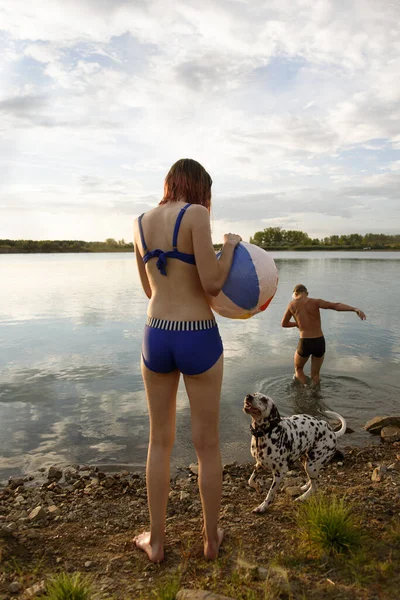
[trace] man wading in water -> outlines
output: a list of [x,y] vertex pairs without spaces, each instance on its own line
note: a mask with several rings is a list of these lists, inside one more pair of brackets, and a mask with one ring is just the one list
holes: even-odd
[[311,354],[312,357],[311,364],[311,378],[316,384],[320,384],[320,370],[324,360],[325,350],[325,339],[321,327],[321,322],[320,309],[331,309],[337,311],[349,311],[356,312],[361,320],[366,320],[366,315],[361,310],[342,303],[336,303],[330,302],[320,299],[309,298],[307,288],[302,284],[297,284],[294,289],[292,299],[289,304],[281,322],[282,327],[298,327],[300,332],[300,339],[294,357],[295,376],[300,383],[305,384],[307,379],[304,373],[303,369]]

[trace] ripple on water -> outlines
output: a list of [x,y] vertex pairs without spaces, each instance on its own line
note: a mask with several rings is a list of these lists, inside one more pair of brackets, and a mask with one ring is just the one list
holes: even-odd
[[305,413],[313,415],[321,415],[322,411],[329,410],[340,413],[345,419],[347,423],[354,431],[351,438],[347,438],[346,442],[359,444],[374,440],[363,428],[364,424],[371,416],[379,413],[378,397],[381,405],[386,405],[390,403],[389,391],[378,385],[374,385],[356,377],[329,374],[325,374],[319,388],[311,383],[305,386],[301,385],[290,376],[282,376],[259,380],[257,389],[272,397],[280,409],[282,414],[286,416],[298,413]]

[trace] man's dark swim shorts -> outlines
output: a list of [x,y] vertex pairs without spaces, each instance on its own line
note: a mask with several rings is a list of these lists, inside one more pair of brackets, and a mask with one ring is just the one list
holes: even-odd
[[325,353],[326,345],[324,336],[316,338],[300,338],[297,348],[297,352],[302,358],[307,358],[311,355],[317,358],[321,358]]

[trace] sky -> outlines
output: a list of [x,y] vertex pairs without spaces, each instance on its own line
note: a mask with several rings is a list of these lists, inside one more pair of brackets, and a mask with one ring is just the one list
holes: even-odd
[[133,219],[156,205],[162,197],[164,177],[176,159],[187,157],[200,161],[213,178],[212,230],[215,243],[221,242],[223,233],[232,231],[247,239],[256,231],[273,226],[306,231],[312,238],[336,234],[378,232],[393,234],[400,232],[400,2],[392,0],[193,0],[0,0],[0,238],[104,240],[109,237],[131,241]]

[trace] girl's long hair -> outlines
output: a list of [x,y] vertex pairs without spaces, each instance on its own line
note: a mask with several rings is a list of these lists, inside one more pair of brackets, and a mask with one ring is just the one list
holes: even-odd
[[210,176],[201,164],[192,159],[181,159],[172,165],[165,179],[164,186],[164,196],[159,204],[162,205],[171,202],[183,200],[191,204],[200,204],[206,207],[210,212],[211,206],[211,192],[212,180]]

